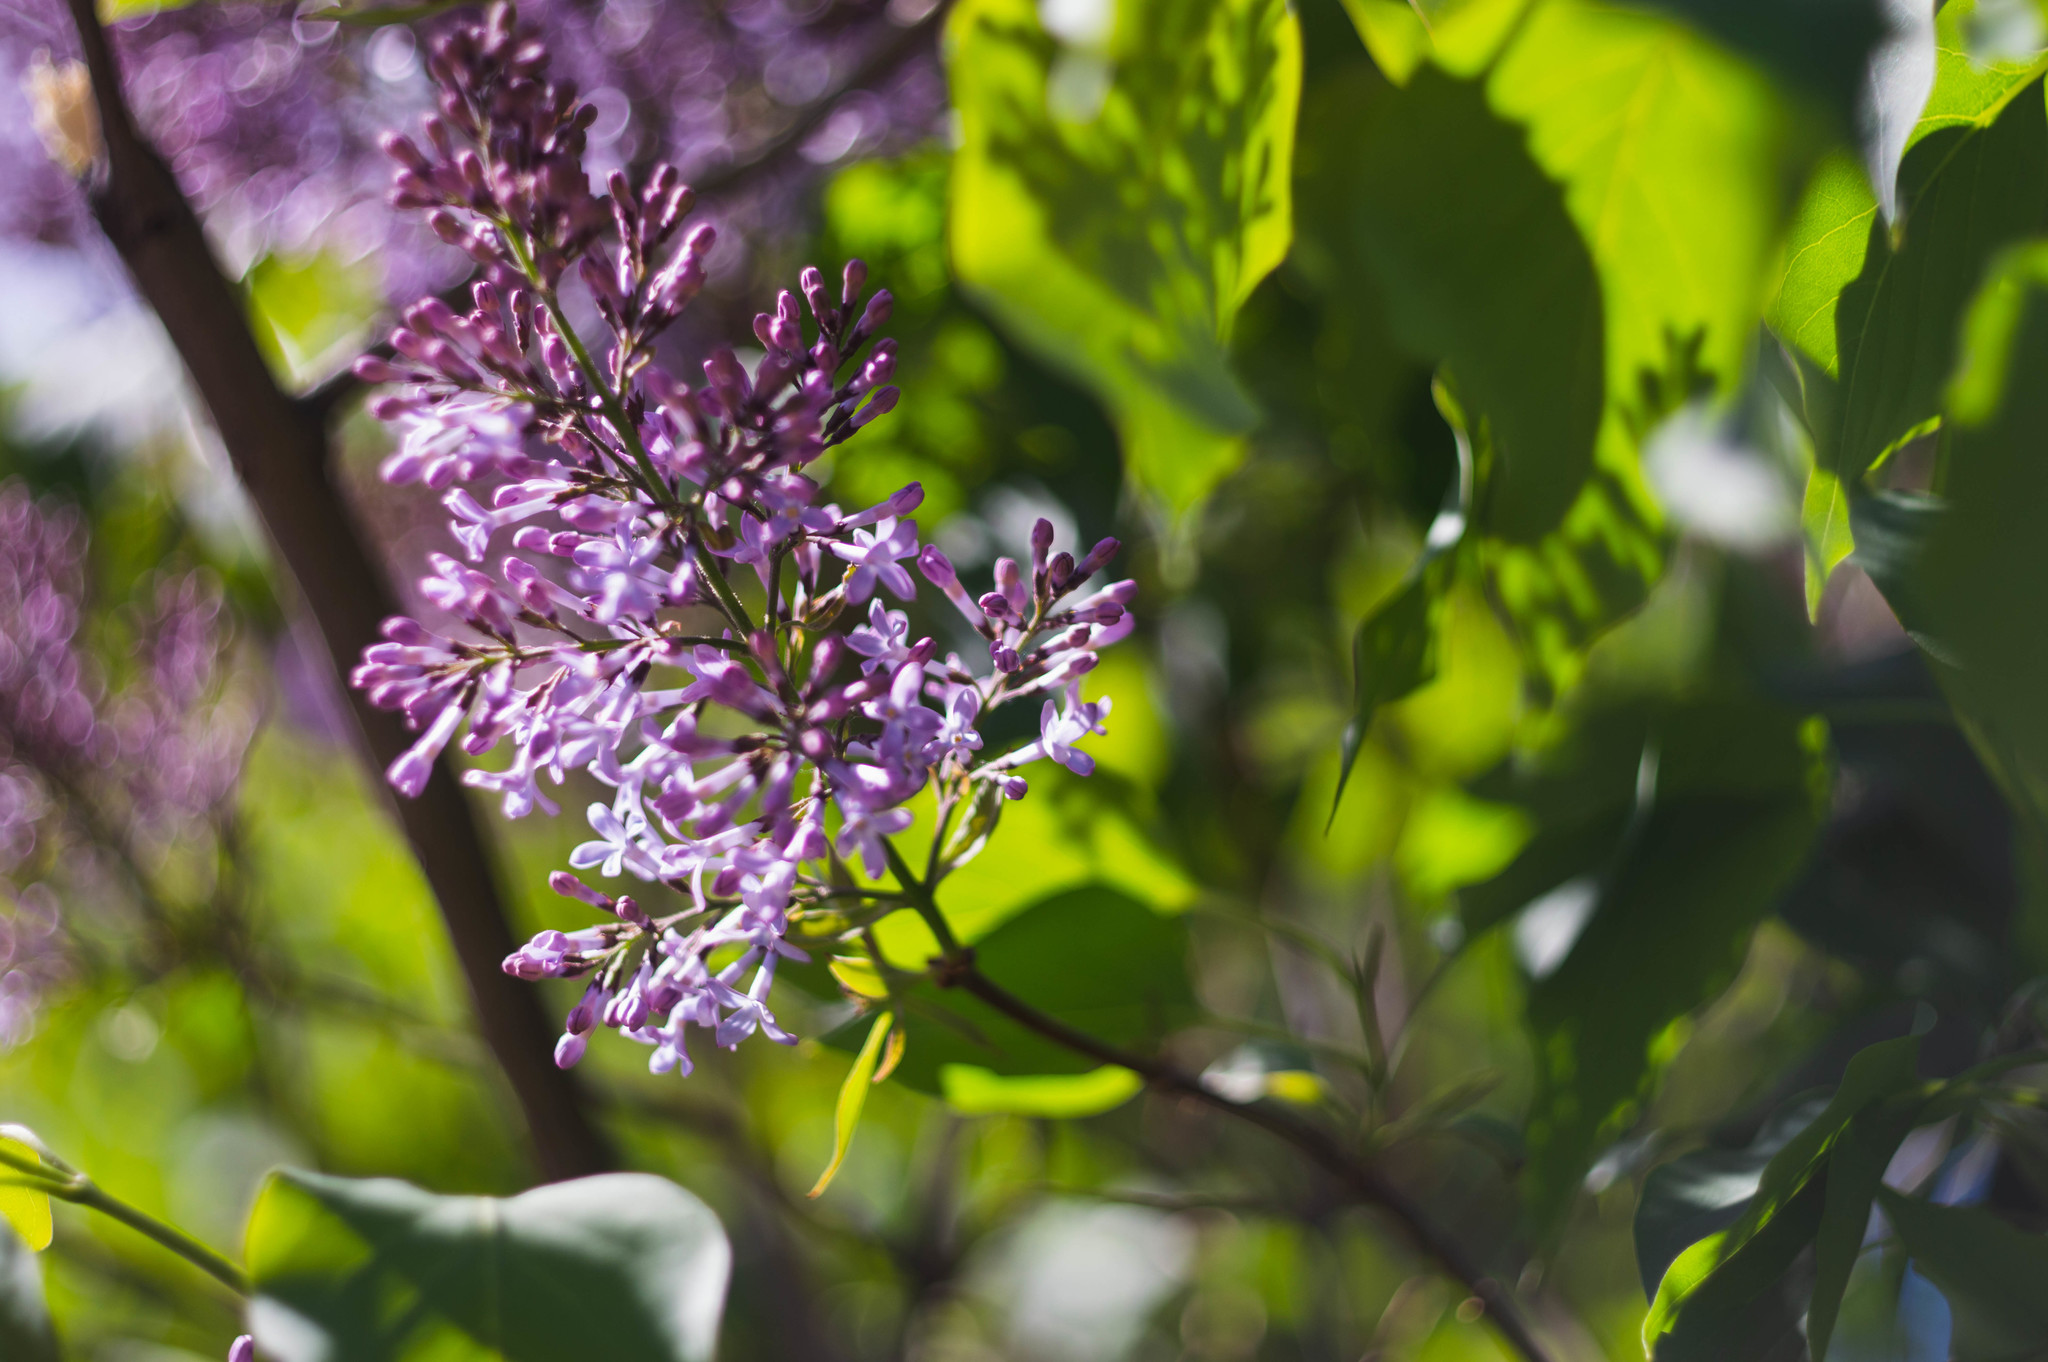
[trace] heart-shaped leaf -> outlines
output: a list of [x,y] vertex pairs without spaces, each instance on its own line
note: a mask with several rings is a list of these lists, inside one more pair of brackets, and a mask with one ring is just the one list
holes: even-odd
[[261,1354],[278,1362],[504,1359],[508,1362],[588,1362],[596,1358],[633,1358],[641,1362],[704,1362],[713,1355],[730,1265],[730,1248],[716,1217],[698,1198],[671,1182],[646,1174],[609,1174],[540,1187],[509,1199],[436,1195],[392,1179],[354,1180],[282,1169],[265,1185],[248,1222],[247,1259],[256,1291],[249,1318]]

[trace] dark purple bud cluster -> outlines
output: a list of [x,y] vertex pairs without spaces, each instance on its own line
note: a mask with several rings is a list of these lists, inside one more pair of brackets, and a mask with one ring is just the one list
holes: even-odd
[[[977,610],[936,548],[919,551],[916,484],[855,513],[825,504],[806,467],[896,404],[888,292],[866,293],[866,267],[848,262],[834,290],[815,267],[754,321],[762,357],[750,368],[727,346],[712,351],[695,386],[649,363],[650,343],[702,281],[709,229],[683,229],[690,191],[662,165],[635,187],[615,175],[593,232],[566,169],[586,119],[566,90],[549,82],[547,56],[500,9],[437,46],[432,69],[444,88],[432,159],[402,144],[400,196],[455,221],[489,269],[465,315],[430,299],[408,310],[392,362],[366,362],[363,377],[399,386],[375,407],[401,431],[386,477],[440,488],[468,562],[483,563],[500,533],[517,549],[493,573],[435,554],[420,592],[467,636],[395,618],[352,676],[377,706],[401,710],[422,737],[388,772],[401,792],[416,794],[451,740],[472,756],[509,743],[511,764],[464,778],[501,796],[508,815],[555,809],[539,785],[585,769],[616,793],[586,811],[594,837],[570,854],[570,867],[645,881],[683,906],[659,917],[558,873],[555,888],[616,918],[574,933],[542,933],[505,962],[520,978],[590,977],[556,1054],[573,1064],[599,1024],[651,1045],[655,1069],[688,1068],[685,1029],[700,1025],[726,1046],[755,1031],[789,1042],[766,1005],[778,960],[803,954],[785,938],[800,915],[831,913],[850,932],[903,904],[899,895],[850,881],[854,863],[874,882],[891,871],[889,839],[915,822],[907,801],[935,787],[940,843],[961,808],[985,838],[993,806],[1026,793],[1016,768],[1044,756],[1085,775],[1093,763],[1073,745],[1101,728],[1109,701],[1083,702],[1078,687],[1100,648],[1128,633],[1129,582],[1062,605],[1116,550],[1107,539],[1082,561],[1050,557],[1050,525],[1035,537],[1031,583],[1006,559],[996,574],[1004,613]],[[978,675],[882,602],[915,596],[914,559],[988,637],[997,669]],[[981,713],[1027,695],[1046,697],[1039,741],[1003,755],[983,753]],[[611,341],[601,364],[569,324],[556,288],[572,272],[591,292]],[[954,841],[919,859],[942,875],[980,849]],[[866,605],[866,625],[834,633],[847,608]]]

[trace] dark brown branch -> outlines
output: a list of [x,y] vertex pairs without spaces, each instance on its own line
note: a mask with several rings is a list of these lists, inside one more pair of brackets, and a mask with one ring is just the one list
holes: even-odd
[[1396,1222],[1421,1252],[1480,1300],[1497,1330],[1527,1362],[1551,1362],[1548,1350],[1535,1336],[1509,1291],[1483,1269],[1403,1190],[1372,1165],[1353,1155],[1325,1130],[1270,1102],[1238,1103],[1213,1092],[1196,1077],[1160,1060],[1130,1053],[1076,1029],[1007,992],[972,965],[972,957],[964,951],[936,971],[939,983],[960,987],[1023,1026],[1081,1055],[1136,1072],[1153,1088],[1185,1097],[1255,1125],[1298,1149],[1361,1202],[1378,1208]]
[[[136,129],[119,85],[118,72],[91,0],[69,0],[92,84],[106,151],[106,162],[88,187],[94,215],[172,340],[324,644],[337,674],[373,640],[396,602],[331,481],[328,432],[320,412],[280,390],[250,330],[244,300],[220,269],[194,210],[163,160]],[[609,1145],[588,1117],[576,1084],[550,1062],[552,1033],[531,990],[502,973],[501,961],[514,947],[484,838],[445,757],[419,799],[394,801],[399,821],[437,900],[475,1005],[478,1023],[525,1116],[540,1171],[553,1180],[615,1167]],[[347,691],[380,790],[381,769],[412,741],[395,715],[372,709],[353,689]]]

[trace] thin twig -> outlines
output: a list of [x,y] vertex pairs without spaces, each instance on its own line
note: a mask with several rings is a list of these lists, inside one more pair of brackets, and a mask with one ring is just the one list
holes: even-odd
[[53,1160],[46,1162],[33,1161],[0,1146],[0,1163],[22,1175],[17,1179],[7,1179],[11,1185],[28,1187],[57,1199],[95,1210],[132,1228],[211,1275],[236,1293],[247,1297],[252,1289],[248,1278],[240,1266],[188,1234],[107,1193],[88,1176]]
[[1027,1029],[1078,1054],[1137,1073],[1150,1087],[1192,1100],[1255,1126],[1295,1147],[1362,1202],[1376,1207],[1395,1221],[1424,1255],[1481,1301],[1502,1337],[1528,1362],[1550,1362],[1550,1357],[1506,1287],[1488,1275],[1404,1190],[1321,1127],[1270,1101],[1236,1102],[1212,1090],[1197,1077],[1164,1060],[1127,1051],[1080,1030],[1016,997],[979,971],[971,949],[959,943],[926,884],[916,879],[886,839],[882,842],[893,874],[940,944],[942,955],[933,962],[933,980],[941,987],[958,987]]

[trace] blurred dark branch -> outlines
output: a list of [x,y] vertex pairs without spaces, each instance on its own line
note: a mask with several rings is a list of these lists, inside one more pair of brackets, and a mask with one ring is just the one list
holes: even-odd
[[1025,1027],[1099,1063],[1119,1066],[1137,1073],[1153,1088],[1180,1096],[1255,1125],[1289,1144],[1330,1175],[1357,1201],[1377,1208],[1398,1224],[1416,1248],[1481,1301],[1496,1330],[1526,1362],[1549,1362],[1550,1355],[1522,1315],[1510,1292],[1490,1275],[1404,1190],[1369,1162],[1353,1153],[1326,1130],[1268,1101],[1238,1103],[1211,1091],[1200,1079],[1165,1061],[1128,1052],[1076,1029],[1007,992],[974,967],[971,952],[949,944],[947,956],[938,964],[938,982],[964,990]]
[[[281,391],[249,328],[245,300],[220,269],[196,215],[165,162],[137,129],[122,94],[115,62],[90,0],[68,0],[91,80],[105,147],[105,163],[87,186],[94,215],[174,343],[262,520],[339,675],[396,610],[396,602],[331,479],[329,440],[323,409]],[[445,756],[419,799],[394,801],[396,814],[437,900],[475,1005],[480,1026],[524,1113],[540,1171],[551,1180],[615,1167],[614,1154],[591,1120],[575,1082],[551,1063],[552,1032],[532,991],[503,973],[500,964],[514,945],[482,833]],[[379,789],[382,768],[411,742],[397,716],[370,708],[358,692],[346,688]]]
[[[826,119],[845,96],[885,79],[930,43],[949,6],[941,0],[928,14],[895,32],[827,91],[796,109],[790,122],[736,160],[711,169],[691,182],[700,199],[743,192],[755,179],[780,167]],[[309,388],[301,399],[309,409],[326,419],[360,394],[364,385],[348,365]],[[441,300],[460,312],[470,308],[470,279],[466,279],[438,293]],[[364,354],[388,360],[394,355],[387,337],[369,347]]]

